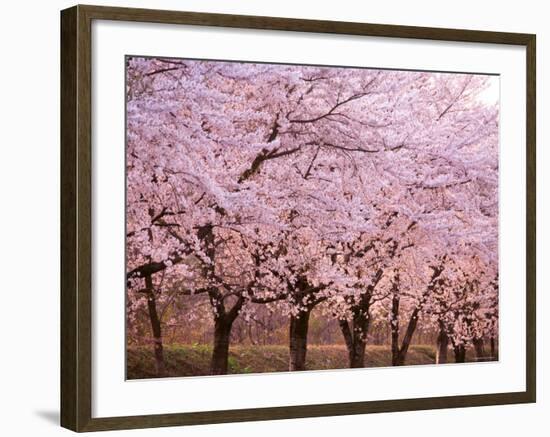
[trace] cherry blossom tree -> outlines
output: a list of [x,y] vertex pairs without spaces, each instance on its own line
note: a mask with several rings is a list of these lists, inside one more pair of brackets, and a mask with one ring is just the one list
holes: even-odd
[[[484,292],[495,279],[498,208],[498,108],[479,97],[490,81],[486,76],[366,69],[256,64],[131,57],[127,61],[127,272],[130,320],[139,308],[147,308],[159,376],[163,374],[162,314],[190,296],[202,294],[209,300],[214,328],[211,374],[226,374],[232,325],[239,316],[249,321],[260,304],[289,318],[289,370],[305,370],[309,316],[315,308],[338,319],[348,351],[350,367],[364,367],[369,324],[377,307],[390,316],[394,364],[402,364],[422,313],[444,316],[440,302],[457,278],[442,279],[448,263],[459,265],[470,255],[467,248],[473,248],[483,256],[484,267],[469,265],[470,279],[482,276],[474,294],[482,301],[473,308],[462,305],[452,329],[440,329],[456,342],[458,330],[470,329],[470,338],[494,337],[497,301]],[[409,321],[400,345],[400,319]]]

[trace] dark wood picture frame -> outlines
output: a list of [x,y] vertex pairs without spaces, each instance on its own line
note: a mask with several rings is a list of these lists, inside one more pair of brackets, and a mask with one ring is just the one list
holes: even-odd
[[[343,415],[536,402],[536,281],[535,219],[536,215],[535,97],[536,81],[535,73],[536,35],[526,34],[371,24],[263,17],[88,6],[80,5],[61,11],[61,425],[77,432],[152,427]],[[92,290],[91,286],[92,228],[91,66],[91,25],[93,20],[109,20],[293,31],[465,42],[473,42],[524,46],[526,50],[526,154],[527,158],[526,229],[526,390],[522,392],[326,404],[167,414],[92,418]]]

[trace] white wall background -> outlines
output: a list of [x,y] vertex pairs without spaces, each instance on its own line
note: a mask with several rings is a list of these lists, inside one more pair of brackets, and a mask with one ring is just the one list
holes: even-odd
[[[48,1],[4,2],[2,11],[0,73],[1,136],[0,173],[0,293],[0,432],[7,436],[67,436],[69,432],[58,427],[59,371],[59,69],[59,10],[74,5],[69,1]],[[116,435],[166,436],[185,435],[203,437],[220,435],[265,436],[297,435],[336,436],[351,432],[375,436],[428,436],[440,429],[448,437],[469,435],[482,436],[546,435],[550,422],[549,380],[544,377],[544,365],[550,362],[547,349],[542,347],[550,326],[542,317],[550,302],[544,295],[550,284],[548,273],[544,272],[550,237],[543,224],[550,219],[548,188],[548,178],[542,171],[550,165],[550,160],[542,147],[548,135],[543,123],[550,115],[546,105],[550,98],[546,77],[550,77],[547,42],[550,38],[545,2],[529,0],[519,2],[467,0],[450,2],[418,0],[414,1],[360,2],[356,0],[314,1],[281,0],[269,2],[206,0],[93,1],[97,4],[305,18],[537,33],[538,117],[538,326],[538,404],[507,406],[264,422],[117,432]]]

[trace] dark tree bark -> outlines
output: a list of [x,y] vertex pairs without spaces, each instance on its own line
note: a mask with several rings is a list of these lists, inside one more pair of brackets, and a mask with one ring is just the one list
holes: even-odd
[[391,317],[390,321],[391,341],[392,361],[392,365],[397,365],[400,361],[399,331],[399,318],[398,320],[399,313],[400,297],[397,289],[396,282],[392,286],[392,298]]
[[407,327],[400,346],[399,345],[399,326],[398,322],[399,300],[399,276],[397,275],[393,285],[393,297],[397,296],[397,301],[392,303],[392,366],[401,366],[405,365],[406,357],[417,326],[419,316],[422,309],[429,294],[433,291],[440,281],[440,276],[444,269],[442,264],[438,266],[430,266],[432,270],[431,278],[429,283],[422,295],[418,304],[411,313]]
[[473,340],[474,348],[476,355],[476,360],[479,361],[485,361],[488,359],[487,358],[484,347],[484,343],[483,338],[474,338]]
[[240,295],[229,311],[225,310],[224,297],[215,289],[210,289],[209,296],[212,304],[215,308],[216,314],[214,318],[214,339],[213,350],[211,359],[210,374],[215,375],[228,374],[228,367],[229,349],[231,330],[234,322],[246,300]]
[[348,358],[351,365],[351,352],[353,349],[353,340],[352,329],[350,326],[349,322],[346,320],[339,320],[339,325],[344,338],[345,343],[348,353]]
[[496,361],[497,357],[496,344],[495,337],[493,336],[491,336],[490,341],[490,342],[491,359]]
[[370,325],[370,309],[372,302],[372,298],[375,288],[382,278],[383,273],[383,269],[378,269],[372,278],[372,282],[361,295],[359,298],[354,298],[355,301],[351,301],[351,309],[353,316],[351,321],[344,320],[340,320],[339,323],[344,338],[348,353],[348,360],[349,368],[360,368],[365,367],[365,363],[367,336]]
[[154,351],[155,359],[156,373],[159,378],[165,375],[165,366],[163,349],[162,335],[160,317],[159,319],[156,303],[156,299],[153,287],[152,277],[149,275],[145,277],[146,287],[147,305],[153,336]]
[[295,315],[290,315],[289,338],[289,371],[298,371],[305,370],[307,347],[307,339],[310,315],[312,310],[327,298],[317,294],[326,287],[325,285],[313,286],[309,283],[307,277],[301,275],[295,283],[287,283],[288,290],[287,291],[292,300],[298,307],[299,312]]
[[349,368],[361,368],[365,366],[366,334],[368,330],[368,321],[361,317],[361,320],[354,319],[353,324],[353,346],[350,352],[349,357]]
[[309,308],[295,315],[290,316],[290,325],[289,334],[290,348],[289,371],[300,371],[305,370],[306,357],[307,351],[307,338],[310,315],[311,311]]
[[227,374],[228,368],[228,361],[231,326],[225,318],[216,318],[214,330],[214,339],[213,350],[211,360],[211,375],[218,375]]
[[401,366],[405,365],[406,357],[417,325],[420,308],[415,308],[412,313],[410,317],[408,325],[400,347],[396,356],[392,356],[392,365],[397,366]]
[[458,363],[463,363],[465,362],[466,354],[466,350],[465,345],[461,344],[459,345],[455,345],[453,346],[455,358],[455,362]]
[[448,354],[449,338],[447,333],[444,327],[440,327],[439,333],[437,338],[436,359],[436,364],[444,364],[448,362]]
[[392,364],[394,366],[404,366],[409,347],[416,329],[420,307],[416,307],[411,314],[401,345],[399,343],[399,332],[400,328],[399,321],[399,315],[400,297],[398,288],[399,286],[399,276],[397,275],[392,286],[392,301],[391,320]]
[[340,320],[339,323],[345,342],[348,353],[348,358],[349,368],[361,368],[365,366],[366,337],[368,332],[369,322],[368,312],[361,311],[357,311],[351,322],[344,320]]
[[[215,375],[227,374],[228,370],[229,347],[231,331],[233,324],[245,302],[245,298],[242,294],[225,294],[216,287],[210,287],[208,290],[209,301],[214,311],[214,341],[210,369],[210,374]],[[215,266],[216,256],[216,249],[215,238],[212,224],[208,223],[199,228],[197,232],[198,237],[204,245],[205,252],[211,262],[203,266],[203,274],[205,278],[212,279],[216,278]],[[230,308],[226,309],[227,300],[231,295],[235,296],[236,300]],[[216,212],[221,215],[225,215],[225,211],[217,205],[215,207]],[[232,288],[226,285],[226,288]]]

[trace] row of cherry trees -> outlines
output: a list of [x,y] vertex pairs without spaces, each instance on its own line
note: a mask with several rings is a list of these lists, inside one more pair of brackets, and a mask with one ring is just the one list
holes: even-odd
[[[199,61],[135,57],[127,59],[127,273],[129,337],[136,330],[138,312],[146,308],[152,333],[158,375],[164,374],[162,331],[164,315],[188,324],[198,317],[212,317],[214,329],[211,374],[226,374],[231,331],[236,319],[251,320],[260,307],[289,319],[290,370],[305,370],[309,319],[313,310],[338,321],[348,352],[350,367],[364,367],[368,329],[374,321],[385,320],[391,328],[392,364],[405,365],[407,352],[418,326],[438,331],[438,363],[447,361],[447,347],[452,346],[457,361],[464,361],[466,346],[471,343],[481,357],[484,339],[495,339],[498,327],[498,108],[481,97],[494,79],[480,75]],[[208,313],[193,307],[200,295],[209,305]]]

